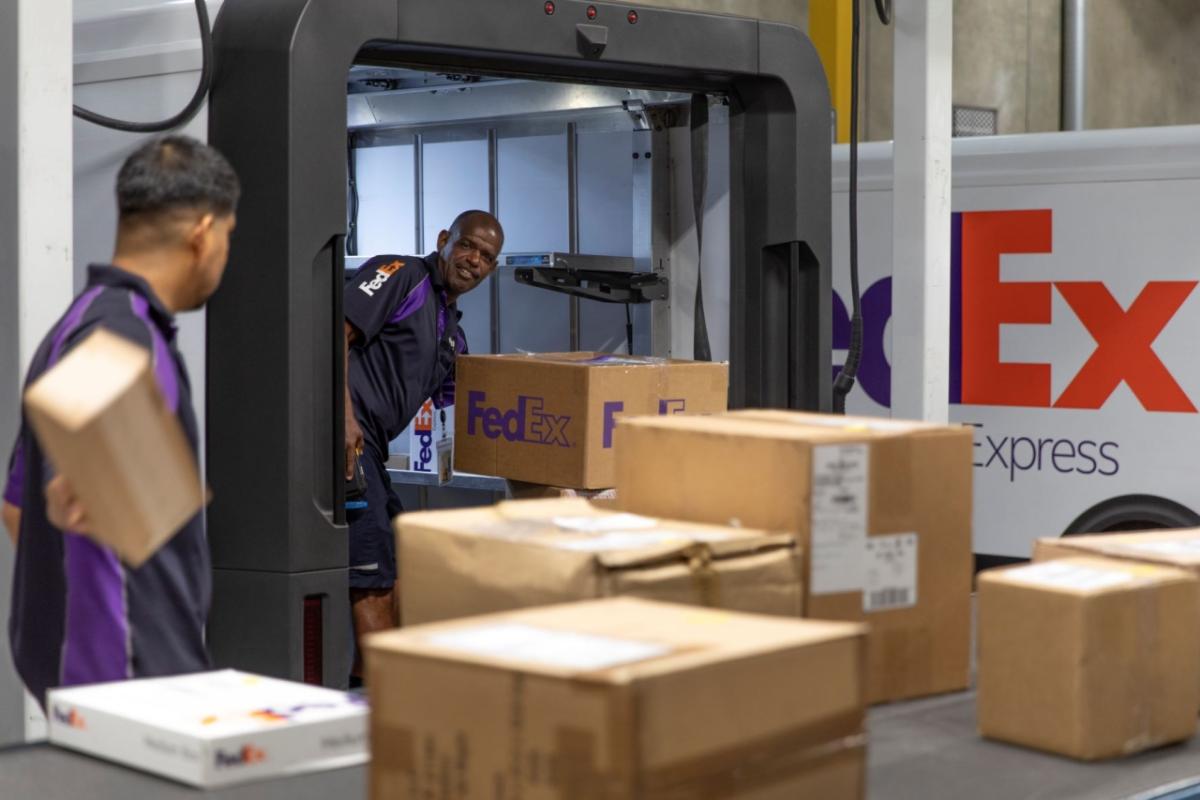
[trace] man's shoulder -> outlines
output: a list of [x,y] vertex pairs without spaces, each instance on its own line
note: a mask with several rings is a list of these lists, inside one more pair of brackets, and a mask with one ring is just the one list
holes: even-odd
[[404,295],[429,275],[424,261],[421,257],[387,254],[374,256],[362,264],[359,268],[347,281],[346,290],[359,290],[367,297],[373,297],[384,288]]

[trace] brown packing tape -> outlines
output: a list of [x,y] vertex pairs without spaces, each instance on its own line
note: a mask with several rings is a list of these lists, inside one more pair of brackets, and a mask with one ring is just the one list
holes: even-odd
[[700,545],[691,550],[688,560],[688,567],[695,582],[700,603],[705,606],[716,608],[721,608],[721,597],[719,576],[713,566],[713,554],[707,547]]
[[719,751],[702,755],[687,761],[648,771],[642,778],[643,797],[649,800],[695,800],[699,798],[723,798],[770,785],[805,773],[824,761],[865,747],[866,737],[863,732],[864,712],[859,709]]
[[[1147,665],[1156,662],[1159,649],[1159,631],[1157,607],[1158,594],[1153,584],[1148,582],[1137,590],[1138,597],[1137,626],[1138,652],[1150,654],[1151,658],[1134,658],[1135,673],[1132,677],[1132,684],[1138,688],[1156,685],[1156,676],[1148,673]],[[1155,745],[1155,721],[1149,692],[1136,691],[1134,701],[1134,714],[1136,718],[1136,729],[1140,732],[1140,736],[1125,743],[1123,754],[1137,752]]]

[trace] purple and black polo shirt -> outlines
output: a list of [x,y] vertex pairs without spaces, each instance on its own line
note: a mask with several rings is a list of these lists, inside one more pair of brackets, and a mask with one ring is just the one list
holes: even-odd
[[381,462],[386,461],[389,443],[403,431],[428,397],[440,408],[454,404],[454,368],[456,355],[468,352],[466,340],[458,324],[462,314],[448,300],[436,253],[422,258],[383,254],[370,259],[347,281],[344,291],[344,316],[362,336],[350,350],[349,383],[354,408],[368,447]]
[[[203,636],[211,595],[211,569],[202,511],[186,523],[160,551],[135,570],[122,563],[112,551],[83,536],[58,530],[47,520],[43,489],[54,473],[24,420],[10,462],[3,498],[23,510],[14,575],[9,635],[16,667],[29,691],[44,705],[46,690],[52,687],[199,671],[210,667]],[[26,382],[32,382],[93,331],[100,326],[151,351],[156,379],[168,406],[174,410],[194,451],[198,448],[198,434],[186,369],[175,344],[176,329],[173,317],[142,279],[113,266],[91,265],[87,285],[38,348]]]

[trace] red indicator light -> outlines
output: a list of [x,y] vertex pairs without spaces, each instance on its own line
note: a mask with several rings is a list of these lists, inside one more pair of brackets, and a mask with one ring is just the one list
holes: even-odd
[[544,10],[546,15],[552,15],[555,13],[556,9],[555,3],[551,0],[547,0],[544,5]]
[[635,24],[638,22],[639,18],[638,12],[635,10],[629,10],[627,17],[629,24]]
[[589,20],[595,20],[598,15],[597,9],[594,5],[590,6],[586,9],[586,15]]

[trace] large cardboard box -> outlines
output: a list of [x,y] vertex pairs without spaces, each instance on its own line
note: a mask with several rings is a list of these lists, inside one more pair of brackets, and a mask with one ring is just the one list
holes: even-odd
[[622,595],[750,612],[798,617],[802,608],[801,562],[793,536],[694,523],[667,521],[598,509],[580,498],[504,502],[494,507],[404,514],[397,520],[402,622],[409,625],[533,606]]
[[560,487],[593,489],[612,487],[615,480],[612,442],[616,420],[626,415],[707,414],[727,410],[728,365],[589,353],[528,355],[464,356],[457,360],[456,469]]
[[1090,556],[1101,556],[1154,563],[1186,569],[1200,576],[1200,529],[1146,531],[1114,534],[1104,534],[1069,536],[1057,538],[1043,538],[1036,541],[1034,551],[1034,560],[1041,561],[1067,557]]
[[863,626],[853,624],[790,620],[620,598],[533,609],[378,634],[367,642],[368,683],[371,687],[372,800],[429,796],[469,798],[520,797],[526,800],[723,797],[768,800],[861,798],[864,784]]
[[983,572],[979,577],[978,726],[985,736],[1088,760],[1122,756],[1193,736],[1200,702],[1200,639],[1198,635],[1200,584],[1193,575],[1178,569],[1109,559],[1071,558]]
[[136,680],[51,690],[47,702],[49,739],[52,743],[196,786],[213,787],[283,775],[349,766],[367,761],[367,706],[364,698],[329,689],[228,670],[160,678]]
[[39,442],[56,469],[69,480],[88,513],[94,538],[111,548],[128,564],[138,567],[202,508],[206,496],[198,472],[196,458],[174,413],[168,408],[156,383],[149,351],[102,329],[90,335],[29,387],[25,395],[25,409]]
[[971,576],[973,569],[971,533],[972,429],[888,420],[758,410],[703,418],[644,418],[622,422],[617,432],[618,496],[621,507],[634,513],[795,532],[805,556],[806,617],[868,621],[871,626],[868,680],[870,702],[889,701],[963,689],[968,681]]

